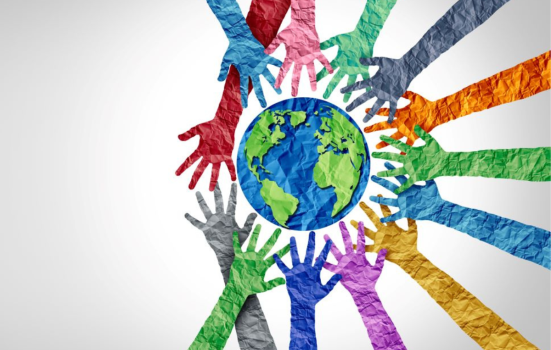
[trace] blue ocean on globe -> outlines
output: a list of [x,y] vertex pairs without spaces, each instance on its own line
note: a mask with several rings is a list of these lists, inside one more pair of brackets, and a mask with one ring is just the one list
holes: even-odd
[[[331,103],[313,98],[293,98],[276,103],[269,107],[253,120],[245,132],[240,143],[237,159],[237,166],[239,181],[245,196],[251,205],[262,217],[276,225],[299,231],[308,231],[324,228],[342,219],[357,205],[365,190],[368,182],[370,167],[369,151],[364,136],[358,126],[346,112]],[[333,154],[325,156],[325,159],[339,160],[343,166],[331,167],[324,172],[318,168],[318,178],[329,178],[334,179],[344,176],[348,182],[354,181],[355,188],[348,193],[340,186],[342,198],[349,198],[348,202],[336,215],[332,215],[337,198],[334,185],[322,189],[314,178],[315,167],[320,160],[320,152]],[[320,138],[327,133],[326,139],[333,137],[328,126],[337,121],[327,121],[337,116],[340,121],[337,129],[352,130],[354,136],[347,140],[341,138],[335,142],[326,143],[325,148]],[[339,145],[349,145],[353,138],[356,155],[361,149],[362,157],[354,156],[356,162],[352,170],[359,173],[354,175],[357,181],[339,171],[346,171],[350,174],[350,160],[343,161],[340,157],[350,157],[348,149],[338,149]],[[275,198],[278,206],[279,220],[274,217],[274,211],[261,194],[262,189],[266,198]],[[255,127],[259,122],[268,126],[267,120],[273,116],[280,122],[270,124],[268,128]],[[260,152],[263,156],[249,159],[247,153],[251,154],[252,144],[255,144],[255,152]],[[254,130],[254,140],[247,142]],[[258,130],[265,130],[261,138]],[[281,217],[288,217],[284,225]],[[293,211],[291,215],[287,216],[287,211]]]

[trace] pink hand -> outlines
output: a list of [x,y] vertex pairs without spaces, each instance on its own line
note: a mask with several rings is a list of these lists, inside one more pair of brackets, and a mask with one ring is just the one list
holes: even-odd
[[315,27],[315,0],[292,0],[291,5],[291,24],[285,29],[279,33],[269,46],[265,49],[265,54],[272,54],[283,42],[286,47],[286,56],[275,83],[275,87],[278,89],[293,63],[294,63],[292,86],[292,96],[297,96],[301,70],[303,66],[307,67],[311,87],[314,92],[317,88],[315,67],[314,62],[316,59],[320,61],[330,73],[334,73],[330,63],[320,50],[320,42],[318,34]]

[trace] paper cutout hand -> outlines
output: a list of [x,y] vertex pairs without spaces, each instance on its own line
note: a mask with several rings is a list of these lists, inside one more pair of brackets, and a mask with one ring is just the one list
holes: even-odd
[[335,275],[323,286],[320,276],[321,271],[332,244],[331,241],[327,241],[317,260],[313,264],[315,249],[315,234],[312,230],[309,235],[309,239],[305,258],[303,263],[300,262],[295,238],[291,236],[290,245],[293,267],[291,270],[281,260],[279,254],[274,254],[274,258],[278,267],[284,274],[286,278],[286,284],[289,296],[291,300],[291,335],[290,350],[317,349],[317,345],[315,331],[315,307],[318,302],[328,295],[341,278],[341,275]]
[[425,145],[418,147],[412,147],[386,136],[381,136],[381,139],[406,154],[373,152],[372,157],[403,163],[404,167],[380,172],[376,175],[386,177],[409,174],[410,178],[396,190],[396,194],[403,192],[416,182],[430,180],[442,176],[476,176],[492,178],[503,178],[530,181],[551,181],[551,148],[547,147],[528,149],[507,149],[485,150],[470,152],[447,152],[441,148],[437,141],[418,126],[413,129],[421,139],[425,141]]
[[[248,104],[249,78],[251,79],[253,87],[262,107],[266,107],[266,103],[259,78],[262,74],[272,86],[275,84],[275,79],[266,66],[270,64],[280,67],[282,62],[265,54],[263,45],[254,37],[243,15],[239,6],[235,0],[207,0],[207,2],[219,21],[229,41],[229,46],[222,60],[220,72],[218,78],[219,81],[224,81],[227,77],[230,66],[232,65],[239,71],[240,79],[240,87],[242,107],[246,108]],[[281,93],[280,89],[276,89],[277,93]]]
[[[394,128],[398,129],[391,137],[398,140],[405,136],[408,144],[412,146],[417,137],[413,130],[415,125],[420,125],[423,130],[430,132],[435,128],[440,125],[459,118],[504,104],[527,98],[551,88],[551,75],[550,52],[548,51],[540,55],[471,85],[453,94],[436,101],[430,101],[410,91],[406,91],[402,97],[411,100],[410,104],[396,111],[395,120],[391,125],[385,121],[369,126],[363,130],[367,133]],[[376,115],[388,116],[391,111],[387,108],[381,108]],[[379,149],[387,146],[387,142],[381,142],[375,146]],[[367,108],[365,112],[369,114],[371,109]]]
[[[273,257],[263,260],[275,244],[282,230],[276,230],[257,254],[255,250],[261,226],[257,225],[252,233],[246,252],[243,251],[239,242],[239,233],[234,231],[232,241],[235,257],[230,270],[230,276],[222,294],[213,310],[191,345],[189,350],[201,350],[205,349],[222,350],[227,342],[237,318],[248,297],[251,295],[267,291],[285,283],[284,278],[277,278],[270,281],[264,281],[265,273],[274,263]],[[281,257],[288,253],[289,249],[288,245],[277,252]]]
[[[408,230],[403,230],[394,221],[386,224],[381,223],[376,213],[363,202],[359,205],[377,228],[377,233],[366,229],[366,235],[374,241],[373,245],[367,246],[365,251],[372,252],[377,252],[383,249],[387,249],[386,259],[397,264],[417,282],[448,314],[460,328],[484,349],[495,350],[538,349],[519,333],[450,276],[433,264],[417,250],[417,226],[414,220],[408,218]],[[392,213],[387,206],[380,205],[384,216],[388,216]],[[351,222],[356,227],[360,226],[356,221]]]
[[[341,220],[339,224],[345,246],[346,253],[343,255],[337,247],[333,245],[330,250],[338,261],[337,266],[326,262],[323,266],[330,271],[342,275],[341,283],[350,293],[360,313],[369,335],[374,349],[379,350],[387,349],[398,350],[406,349],[392,321],[386,312],[375,289],[375,285],[382,271],[386,253],[386,249],[381,249],[378,254],[375,265],[371,265],[366,258],[365,239],[364,227],[362,221],[357,225],[358,233],[356,252],[345,224]],[[329,235],[324,235],[325,240],[330,241]]]
[[443,167],[450,166],[449,161],[449,153],[443,150],[434,138],[422,130],[419,126],[415,126],[415,131],[426,144],[419,147],[412,147],[408,145],[384,135],[381,136],[381,139],[401,151],[405,153],[405,155],[387,152],[386,153],[376,152],[371,153],[373,157],[402,163],[404,167],[380,172],[376,175],[382,177],[386,177],[409,174],[409,177],[406,182],[396,189],[394,193],[398,194],[409,188],[416,182],[430,180],[439,176],[443,170]]
[[[213,214],[199,191],[196,194],[199,205],[207,221],[203,223],[186,213],[186,219],[205,234],[208,243],[215,253],[225,282],[229,279],[230,269],[234,259],[234,253],[232,239],[232,232],[238,232],[238,237],[241,245],[247,239],[257,214],[249,214],[243,228],[239,227],[235,219],[237,185],[233,182],[226,212],[224,212],[224,205],[222,196],[218,183],[215,188],[214,193],[216,211]],[[235,326],[239,345],[242,350],[275,350],[276,347],[260,303],[256,295],[251,295],[246,300],[235,322]]]
[[228,202],[226,212],[224,212],[224,203],[221,191],[218,183],[214,189],[215,207],[215,212],[211,212],[200,191],[196,192],[197,201],[206,219],[205,223],[198,220],[189,214],[185,213],[185,218],[193,225],[204,233],[208,243],[215,253],[219,263],[225,282],[228,281],[230,269],[234,259],[234,251],[232,233],[237,231],[240,244],[243,244],[248,237],[257,214],[253,213],[249,214],[242,229],[236,222],[235,217],[237,185],[233,182],[231,186],[231,191]]
[[371,99],[376,97],[377,99],[370,112],[364,117],[363,121],[368,122],[382,106],[386,101],[390,102],[390,110],[388,123],[392,123],[399,98],[405,93],[411,82],[416,76],[415,71],[411,67],[410,63],[403,59],[395,59],[379,57],[365,58],[360,59],[360,63],[367,66],[374,65],[380,68],[372,78],[355,83],[342,89],[341,92],[346,93],[371,87],[371,90],[364,93],[357,98],[345,108],[349,112]]
[[[275,262],[274,257],[265,258],[276,243],[281,233],[281,229],[276,229],[272,235],[258,252],[256,252],[256,247],[261,227],[261,225],[256,225],[245,252],[242,251],[239,241],[239,236],[237,232],[233,232],[233,245],[235,254],[235,258],[230,271],[230,275],[228,283],[238,287],[241,293],[245,295],[257,294],[267,291],[285,283],[284,278],[276,278],[270,281],[265,282],[264,277],[267,271]],[[287,245],[276,253],[279,256],[285,256],[289,251],[290,247]]]
[[[324,50],[337,45],[338,49],[337,55],[331,63],[331,67],[337,71],[329,83],[323,95],[324,98],[328,99],[336,87],[343,78],[348,75],[348,81],[347,85],[352,85],[356,80],[358,73],[362,76],[364,80],[369,79],[369,75],[368,68],[360,63],[360,58],[365,58],[372,57],[373,49],[377,38],[391,10],[395,4],[397,0],[385,0],[381,1],[367,0],[363,13],[355,29],[351,32],[337,35],[321,43],[320,48]],[[329,74],[327,68],[323,68],[317,75],[318,82]],[[344,94],[343,101],[347,103],[351,96],[351,92]]]
[[375,104],[365,117],[364,122],[368,121],[373,117],[386,101],[390,102],[390,107],[388,123],[392,123],[396,111],[398,99],[405,93],[412,80],[442,54],[452,47],[465,36],[482,24],[509,0],[458,0],[425,34],[401,59],[379,58],[365,58],[359,61],[363,64],[379,66],[379,70],[372,78],[343,88],[341,92],[345,93],[371,86],[372,90],[363,94],[351,103],[345,110],[350,111],[371,98],[377,97]]
[[[424,186],[417,185],[413,185],[406,190],[400,193],[396,199],[376,196],[370,196],[370,200],[380,204],[398,207],[400,210],[392,215],[386,216],[380,219],[382,223],[394,221],[404,218],[409,218],[417,220],[432,220],[437,213],[442,209],[446,202],[441,198],[435,180],[428,180]],[[394,193],[400,187],[388,180],[375,176],[371,176],[372,180],[383,187]],[[399,181],[400,185],[404,185],[407,181],[406,177],[402,175],[394,177]],[[385,165],[388,170],[392,170],[397,169],[390,163],[385,161]]]
[[314,92],[317,87],[315,68],[314,61],[319,60],[331,74],[333,69],[327,59],[322,53],[320,49],[320,40],[315,25],[315,0],[291,0],[291,21],[290,25],[279,33],[265,51],[266,54],[271,54],[283,43],[286,47],[286,56],[275,83],[275,87],[279,88],[291,66],[294,62],[292,85],[292,96],[297,96],[301,70],[306,65],[310,81],[311,88]]
[[[396,199],[371,196],[370,200],[377,203],[398,207],[399,211],[381,219],[381,222],[388,222],[398,220],[405,217],[418,220],[429,220],[454,229],[493,246],[515,256],[535,263],[549,269],[551,260],[551,232],[513,220],[479,210],[465,207],[443,200],[440,196],[436,183],[432,179],[423,186],[414,185],[407,190],[399,194]],[[399,187],[387,180],[372,176],[373,181],[393,192]],[[405,176],[397,176],[396,179],[403,185],[407,180]],[[390,170],[395,169],[393,165],[387,162],[386,167]]]
[[195,170],[189,185],[189,189],[194,189],[197,183],[208,165],[212,163],[211,178],[209,188],[210,192],[214,189],[218,179],[221,164],[225,163],[229,171],[232,181],[236,181],[235,167],[232,158],[232,153],[234,145],[234,127],[219,117],[209,121],[198,125],[177,137],[182,141],[186,141],[196,136],[201,137],[197,148],[184,162],[176,171],[176,176],[180,175],[198,160],[202,158],[199,164]]

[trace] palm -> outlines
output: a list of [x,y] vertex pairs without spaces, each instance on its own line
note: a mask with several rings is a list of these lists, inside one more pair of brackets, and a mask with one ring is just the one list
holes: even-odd
[[212,120],[198,125],[183,134],[179,135],[180,141],[186,141],[195,136],[199,136],[200,140],[197,148],[176,171],[176,175],[179,176],[199,159],[201,160],[194,173],[190,182],[189,188],[194,189],[198,181],[209,164],[212,164],[212,173],[209,190],[213,191],[217,181],[221,164],[225,163],[230,173],[232,181],[236,181],[235,167],[232,158],[232,153],[234,145],[234,129],[226,122],[219,118],[216,118]]

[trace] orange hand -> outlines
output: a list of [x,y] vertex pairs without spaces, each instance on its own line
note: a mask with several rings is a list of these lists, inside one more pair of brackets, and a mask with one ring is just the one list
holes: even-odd
[[[436,101],[430,101],[415,93],[408,91],[402,96],[412,102],[408,105],[396,111],[394,123],[389,124],[385,121],[364,128],[365,133],[397,128],[397,132],[390,136],[398,140],[405,136],[409,145],[413,145],[414,141],[419,137],[412,131],[416,124],[420,125],[425,131],[430,132],[437,126],[464,116],[503,104],[527,98],[545,90],[550,90],[551,84],[550,51],[545,53],[469,86],[449,96]],[[389,112],[388,108],[381,108],[377,114],[383,116],[388,116]],[[375,146],[379,149],[387,146],[387,142],[381,142]],[[369,107],[365,113],[369,113]]]

